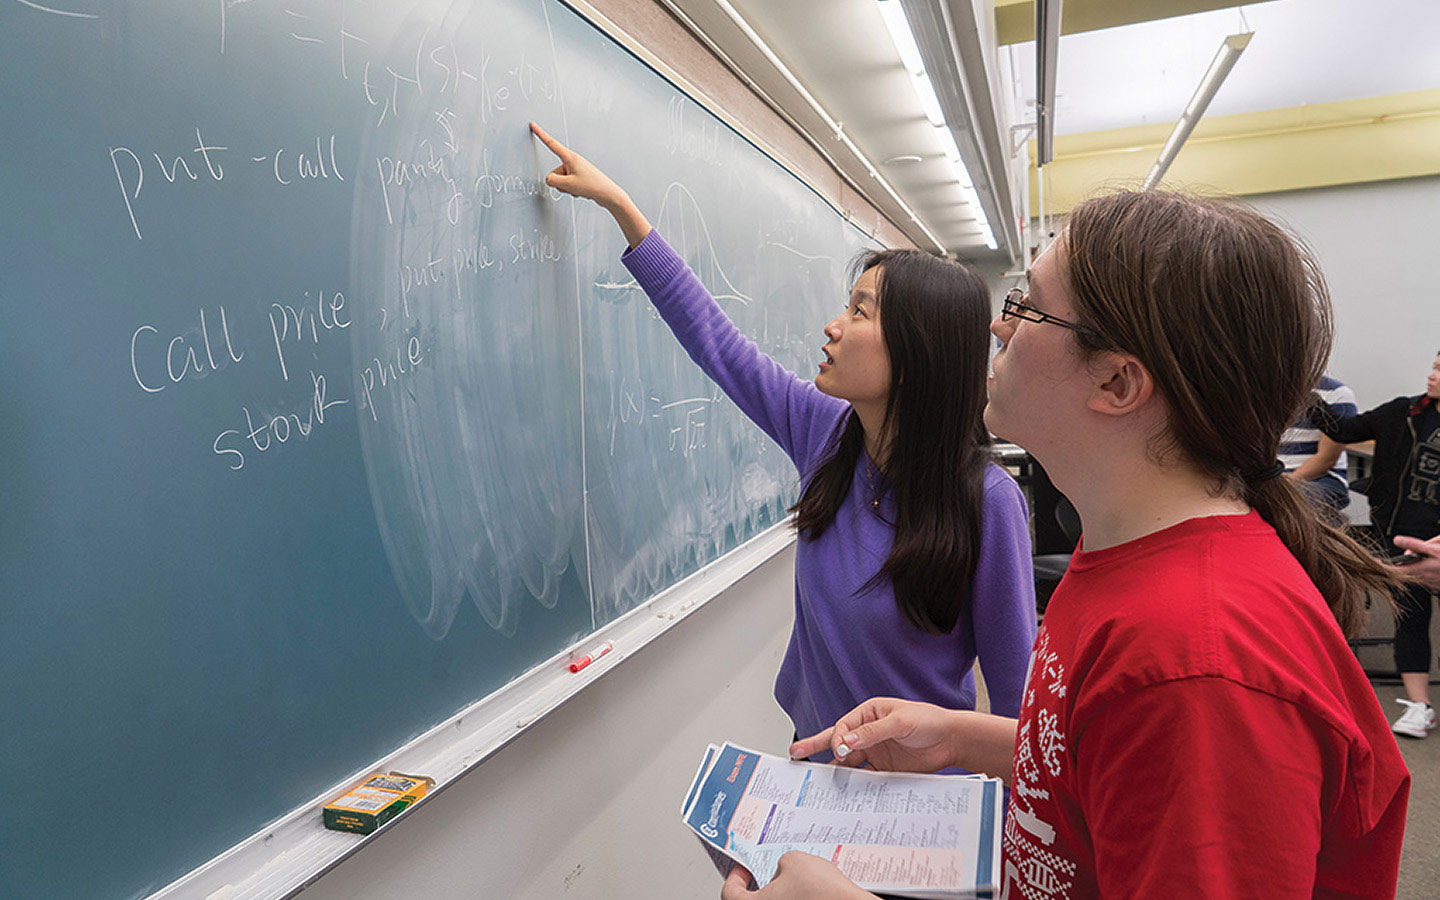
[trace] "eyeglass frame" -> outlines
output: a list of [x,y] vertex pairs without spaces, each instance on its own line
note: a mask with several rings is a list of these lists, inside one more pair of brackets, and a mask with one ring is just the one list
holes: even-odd
[[1053,324],[1093,338],[1099,338],[1099,334],[1089,328],[1043,312],[1028,303],[1024,303],[1020,299],[1028,296],[1028,291],[1018,286],[1008,291],[1002,302],[1001,320],[1006,321],[1016,318],[1032,322]]

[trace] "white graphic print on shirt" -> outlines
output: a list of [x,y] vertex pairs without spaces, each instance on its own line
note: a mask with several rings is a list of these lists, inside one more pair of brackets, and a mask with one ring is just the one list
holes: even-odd
[[1050,648],[1048,630],[1042,625],[1027,677],[1018,729],[1011,802],[1004,829],[1005,861],[1002,900],[1071,900],[1077,864],[1054,852],[1055,827],[1035,813],[1036,801],[1041,801],[1047,809],[1053,809],[1053,800],[1044,783],[1063,776],[1066,757],[1066,740],[1055,709],[1066,692],[1064,665]]
[[1416,446],[1407,499],[1427,504],[1440,506],[1440,428],[1435,428],[1428,437],[1419,441]]

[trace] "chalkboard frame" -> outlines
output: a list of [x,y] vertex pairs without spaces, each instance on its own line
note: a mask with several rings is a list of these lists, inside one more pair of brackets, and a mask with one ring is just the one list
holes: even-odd
[[[418,809],[494,755],[534,724],[781,552],[796,540],[788,517],[651,598],[369,766],[347,775],[321,794],[149,896],[147,900],[175,900],[198,897],[213,900],[280,900],[295,896],[407,817],[410,811],[365,836],[329,831],[322,826],[320,811],[325,804],[369,772],[391,770],[426,774],[435,779],[435,787],[411,809]],[[810,190],[863,236],[883,246],[879,217],[869,229],[849,210],[842,207],[794,165],[789,164],[762,138],[594,6],[582,0],[557,0],[717,118]],[[575,655],[610,640],[615,649],[577,674],[569,671],[568,662]]]

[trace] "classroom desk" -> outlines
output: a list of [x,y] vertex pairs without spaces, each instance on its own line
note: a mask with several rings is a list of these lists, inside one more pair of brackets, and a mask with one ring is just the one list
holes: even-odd
[[1368,477],[1373,461],[1375,446],[1374,439],[1345,445],[1345,450],[1349,464],[1350,471],[1354,473],[1357,469],[1363,469],[1363,476]]

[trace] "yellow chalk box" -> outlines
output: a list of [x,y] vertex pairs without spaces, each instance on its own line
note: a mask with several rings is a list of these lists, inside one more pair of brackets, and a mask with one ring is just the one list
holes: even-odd
[[323,811],[323,821],[327,828],[363,834],[371,833],[424,796],[435,781],[431,778],[392,772],[373,774],[326,806]]

